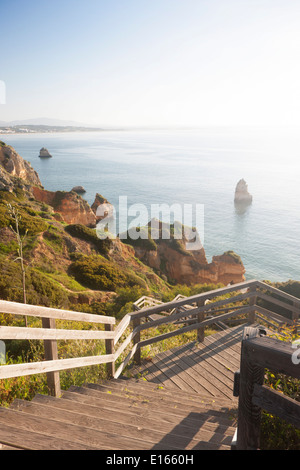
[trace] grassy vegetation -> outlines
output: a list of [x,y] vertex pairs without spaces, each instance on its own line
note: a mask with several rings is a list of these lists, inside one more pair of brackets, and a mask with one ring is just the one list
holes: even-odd
[[151,232],[150,227],[146,226],[144,227],[136,228],[136,231],[139,232],[139,238],[135,239],[131,237],[130,232],[131,231],[128,232],[124,235],[122,235],[122,242],[126,244],[128,244],[134,247],[138,247],[147,251],[155,251],[157,250],[157,246],[155,242],[151,237]]
[[111,247],[112,242],[109,238],[102,240],[97,237],[96,230],[85,226],[80,224],[72,224],[65,227],[66,232],[72,236],[88,242],[93,243],[99,252],[104,255],[107,255]]
[[20,223],[20,232],[22,235],[25,234],[26,230],[32,235],[40,233],[47,230],[48,226],[47,222],[42,218],[40,217],[38,212],[33,209],[27,203],[20,204],[20,200],[22,200],[24,196],[23,191],[17,191],[17,194],[15,195],[11,193],[0,191],[0,227],[8,227],[13,224],[13,220],[9,214],[7,204],[11,204],[17,206],[21,218]]
[[231,250],[224,252],[224,255],[226,255],[230,257],[236,264],[242,264],[242,261],[240,256],[233,251]]
[[100,256],[92,255],[88,256],[84,255],[79,257],[76,261],[74,261],[70,267],[70,272],[78,282],[87,287],[92,289],[113,291],[121,287],[132,286],[137,285],[146,288],[146,284],[143,279],[126,269],[122,269],[115,263]]
[[[27,267],[26,272],[26,285],[27,303],[35,305],[41,305],[57,307],[65,307],[68,303],[68,299],[66,291],[55,282],[50,279],[47,275],[41,272],[37,268]],[[0,255],[0,268],[1,272],[0,283],[0,298],[3,299],[13,301],[22,302],[22,281],[18,264],[10,260],[4,255]]]
[[[261,448],[264,450],[300,450],[300,429],[298,429],[284,420],[263,410],[262,414],[261,433]],[[265,379],[265,384],[277,391],[299,402],[300,402],[300,380],[298,379],[287,376],[281,373],[274,373],[270,370],[266,370]],[[292,328],[286,328],[282,332],[286,336],[273,335],[276,337],[284,341],[292,342],[299,337],[294,332]]]

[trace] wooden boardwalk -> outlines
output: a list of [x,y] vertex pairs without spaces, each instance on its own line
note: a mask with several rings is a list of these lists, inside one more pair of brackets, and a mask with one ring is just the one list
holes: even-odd
[[38,395],[30,402],[22,400],[15,400],[9,409],[0,407],[0,441],[4,449],[65,450],[71,449],[136,450],[229,450],[236,426],[237,401],[233,396],[233,375],[240,365],[240,351],[243,325],[206,337],[203,343],[191,343],[160,354],[151,361],[145,361],[138,367],[131,367],[123,377],[81,387],[73,386],[59,398],[48,396]]
[[150,360],[144,360],[140,366],[134,366],[128,369],[126,374],[128,377],[143,378],[151,382],[162,385],[169,389],[183,390],[215,397],[222,397],[235,401],[233,394],[233,387],[234,373],[240,368],[240,356],[242,333],[244,329],[245,325],[240,326],[222,331],[206,337],[202,343],[194,342],[190,343],[159,354]]

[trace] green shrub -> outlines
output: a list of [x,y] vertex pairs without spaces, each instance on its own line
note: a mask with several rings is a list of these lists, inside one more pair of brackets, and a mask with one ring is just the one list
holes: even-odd
[[112,242],[109,238],[102,240],[97,237],[96,230],[85,226],[81,224],[72,224],[65,227],[65,230],[72,236],[80,239],[94,244],[98,251],[102,254],[107,255],[111,247]]
[[[40,233],[48,229],[48,224],[39,217],[36,212],[29,208],[19,207],[18,206],[18,210],[20,215],[20,221],[19,226],[21,234],[25,234],[26,230],[28,231],[29,235],[32,235]],[[6,204],[0,204],[0,227],[7,227],[11,225],[14,227],[14,223],[12,219],[9,214],[8,209]]]
[[[68,296],[66,291],[46,275],[31,267],[27,267],[26,272],[26,290],[27,304],[42,305],[56,307],[62,307],[68,305]],[[4,300],[23,302],[22,279],[20,267],[18,263],[9,260],[2,255],[0,258],[0,268],[1,272],[0,281],[0,298]]]
[[133,239],[130,235],[130,231],[127,231],[125,235],[121,233],[121,241],[126,244],[130,245],[134,247],[138,247],[148,251],[155,251],[157,250],[157,246],[155,242],[151,237],[151,232],[150,227],[146,226],[147,227],[137,227],[136,229],[140,234],[139,238],[135,239]]
[[242,261],[240,256],[233,251],[231,250],[224,252],[224,255],[228,256],[237,264],[242,264]]
[[49,225],[48,230],[44,231],[43,237],[46,242],[57,252],[62,252],[63,244],[62,236],[61,235],[57,230],[50,226]]
[[[8,227],[11,223],[12,222],[10,217],[8,213],[7,207],[2,205],[0,205],[0,228],[4,227]],[[1,190],[0,192],[1,194]]]
[[70,267],[70,272],[80,284],[95,290],[109,290],[113,291],[120,287],[131,286],[139,284],[140,285],[145,285],[145,281],[133,274],[125,270],[121,270],[117,265],[100,256],[93,255],[91,256],[81,256],[78,260],[74,261]]
[[20,225],[20,234],[24,234],[27,230],[30,236],[31,235],[37,234],[43,232],[48,229],[48,224],[39,217],[34,216],[30,216],[29,214],[24,211],[20,211],[21,216]]

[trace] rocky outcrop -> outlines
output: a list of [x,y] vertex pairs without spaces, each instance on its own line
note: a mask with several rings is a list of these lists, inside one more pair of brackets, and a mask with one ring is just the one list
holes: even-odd
[[32,192],[36,200],[43,202],[51,206],[55,212],[60,214],[65,222],[69,224],[83,224],[94,228],[96,224],[96,216],[87,202],[80,196],[74,192],[56,191],[55,192],[49,191],[36,187],[32,187]]
[[12,176],[11,178],[8,173],[1,167],[0,168],[0,191],[7,191],[11,192],[14,190],[15,186]]
[[25,184],[30,185],[37,185],[42,187],[38,174],[31,166],[30,163],[25,160],[11,147],[0,141],[0,163],[1,173],[0,179],[0,189],[11,191],[15,183],[15,180],[11,179],[11,177],[16,178],[20,178]]
[[[211,282],[220,282],[225,285],[229,284],[233,284],[245,281],[245,274],[246,270],[239,256],[237,256],[234,252],[230,251],[218,256],[213,256],[211,265],[207,265],[215,268],[215,281],[213,281],[213,277]],[[213,269],[211,269],[211,270],[213,274]]]
[[96,217],[96,221],[97,223],[104,218],[106,218],[110,213],[111,215],[112,208],[111,204],[108,201],[108,200],[98,193],[97,193],[95,197],[95,199],[91,207]]
[[52,156],[47,149],[43,147],[44,148],[41,148],[39,156],[41,158],[52,158]]
[[239,256],[230,251],[218,256],[214,256],[211,263],[208,263],[204,249],[200,243],[198,249],[186,250],[187,240],[176,240],[171,238],[166,240],[161,239],[152,240],[153,250],[150,243],[143,243],[134,241],[133,245],[136,257],[160,274],[165,276],[172,282],[189,285],[207,283],[222,283],[224,284],[241,282],[245,280],[245,269]]
[[73,191],[79,194],[84,194],[86,191],[84,187],[82,186],[76,186],[74,187],[73,187],[71,191]]
[[235,193],[234,202],[238,204],[251,204],[252,200],[252,196],[248,191],[248,186],[245,180],[241,179],[237,184],[235,191]]
[[225,254],[218,256],[214,256],[211,263],[207,262],[204,250],[189,252],[180,252],[170,246],[167,241],[159,242],[157,251],[148,251],[144,250],[140,247],[135,247],[135,254],[140,260],[160,273],[166,275],[169,280],[176,283],[189,285],[207,283],[222,283],[226,285],[230,283],[237,283],[245,280],[245,269],[242,262],[238,263],[231,257]]

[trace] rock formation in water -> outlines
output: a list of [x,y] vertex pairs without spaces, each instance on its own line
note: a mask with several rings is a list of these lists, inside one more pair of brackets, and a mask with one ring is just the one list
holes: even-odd
[[49,152],[44,146],[43,148],[41,148],[39,156],[41,158],[52,158],[52,156]]
[[252,200],[252,196],[248,191],[248,186],[245,180],[241,179],[237,184],[236,186],[235,193],[234,202],[238,204],[251,204]]

